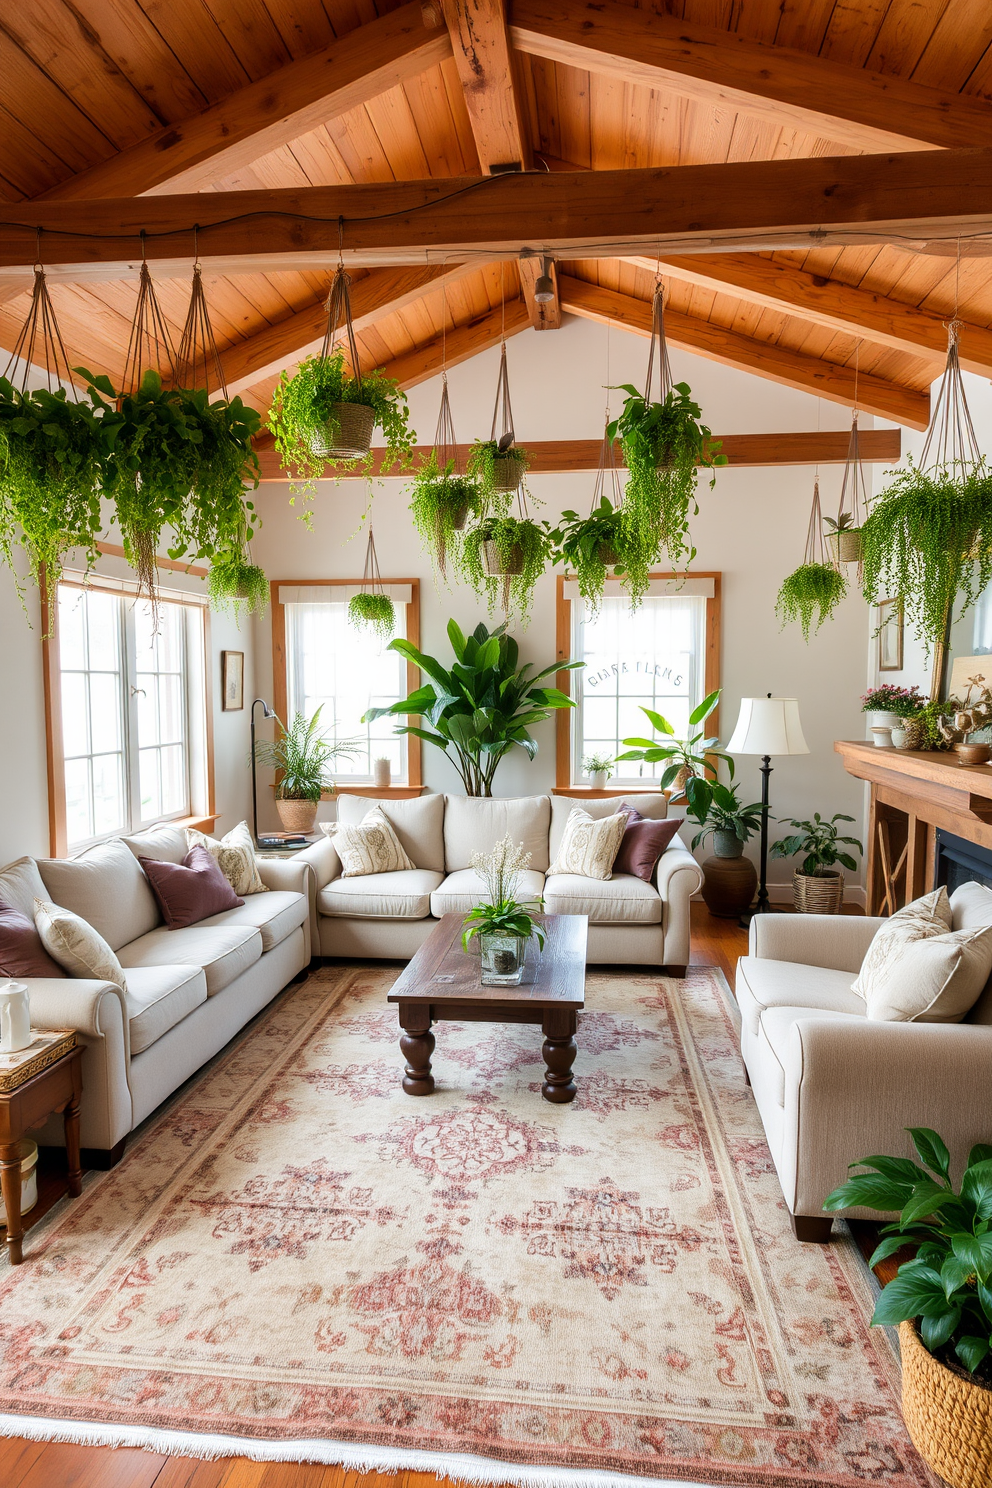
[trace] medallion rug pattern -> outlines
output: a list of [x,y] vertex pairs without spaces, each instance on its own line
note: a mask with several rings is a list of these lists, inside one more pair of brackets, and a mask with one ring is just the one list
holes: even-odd
[[908,1442],[898,1406],[896,1368],[885,1337],[867,1326],[871,1300],[849,1239],[808,1247],[795,1242],[741,1066],[721,973],[696,969],[685,982],[621,973],[590,974],[578,1040],[575,1104],[555,1107],[541,1100],[540,1031],[526,1026],[440,1024],[432,1098],[403,1095],[395,1011],[384,1003],[394,968],[326,968],[286,994],[134,1141],[124,1161],[30,1235],[29,1260],[0,1284],[0,1410],[26,1415],[273,1440],[315,1439],[492,1457],[505,1463],[752,1485],[920,1487],[933,1481]]

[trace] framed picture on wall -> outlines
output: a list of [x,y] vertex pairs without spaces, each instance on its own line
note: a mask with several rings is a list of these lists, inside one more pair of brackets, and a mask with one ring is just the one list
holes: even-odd
[[903,604],[901,598],[892,598],[880,602],[878,606],[879,616],[878,643],[878,668],[879,672],[902,671],[904,663],[904,627]]
[[233,711],[244,710],[244,652],[226,650],[221,652],[222,668],[222,711]]

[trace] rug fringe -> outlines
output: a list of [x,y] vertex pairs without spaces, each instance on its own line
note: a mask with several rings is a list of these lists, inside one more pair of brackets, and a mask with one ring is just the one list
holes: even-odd
[[0,1414],[0,1436],[79,1445],[138,1448],[162,1454],[206,1460],[238,1456],[257,1461],[310,1462],[344,1467],[359,1472],[397,1472],[407,1470],[434,1473],[438,1479],[448,1478],[477,1485],[517,1485],[521,1488],[644,1488],[649,1482],[655,1488],[719,1488],[719,1485],[567,1468],[517,1465],[471,1455],[415,1451],[314,1439],[265,1440],[154,1429],[147,1427],[52,1420],[44,1418]]

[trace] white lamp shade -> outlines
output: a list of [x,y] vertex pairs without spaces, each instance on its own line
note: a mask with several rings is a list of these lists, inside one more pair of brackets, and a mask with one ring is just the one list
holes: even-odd
[[760,755],[793,755],[810,753],[804,738],[799,715],[798,701],[794,698],[757,697],[742,699],[738,720],[731,739],[726,747],[729,753]]

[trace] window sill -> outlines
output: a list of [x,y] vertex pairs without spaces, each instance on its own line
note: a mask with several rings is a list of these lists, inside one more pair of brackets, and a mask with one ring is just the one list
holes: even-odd
[[183,818],[174,818],[153,824],[153,827],[143,830],[153,830],[155,826],[174,826],[179,828],[206,831],[212,830],[220,814],[211,814],[195,815]]

